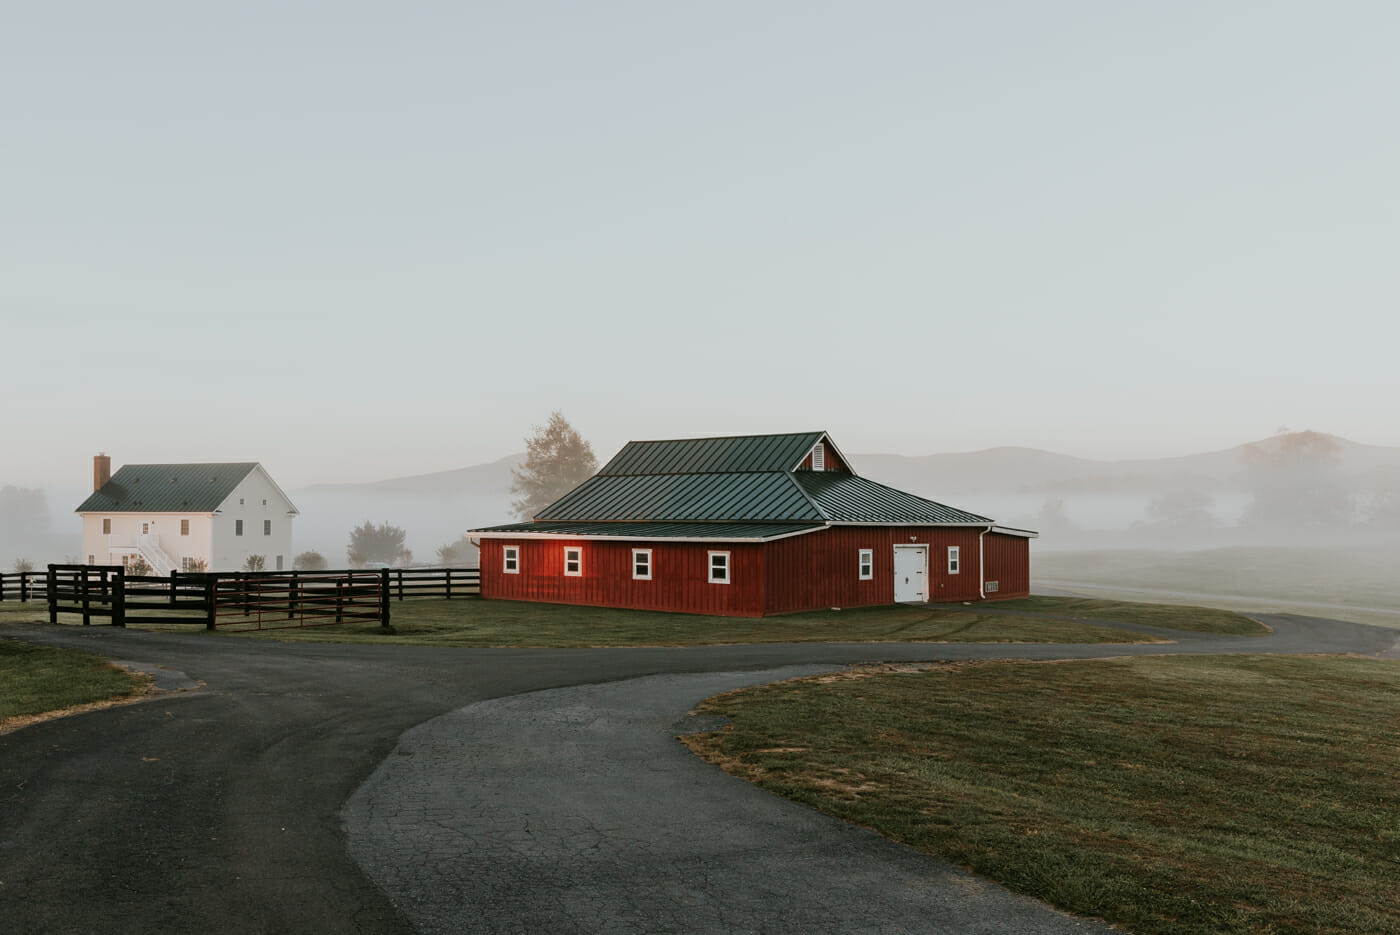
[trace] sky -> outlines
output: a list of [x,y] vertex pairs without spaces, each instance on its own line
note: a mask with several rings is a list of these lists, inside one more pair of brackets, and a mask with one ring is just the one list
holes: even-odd
[[557,408],[605,458],[630,439],[827,429],[845,452],[937,453],[1015,444],[1105,460],[1223,449],[1289,428],[1330,432],[1367,444],[1398,445],[1400,238],[1399,4],[1380,2],[1093,2],[512,2],[80,2],[8,3],[0,16],[0,485],[85,485],[98,450],[120,463],[260,460],[285,488],[443,471],[507,456]]

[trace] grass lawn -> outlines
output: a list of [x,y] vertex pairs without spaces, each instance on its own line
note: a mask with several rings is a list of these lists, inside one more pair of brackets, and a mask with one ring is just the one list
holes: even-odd
[[1092,585],[1111,595],[1151,601],[1153,596],[1132,594],[1131,588],[1143,588],[1183,592],[1192,596],[1179,599],[1258,611],[1290,612],[1400,628],[1400,579],[1394,572],[1400,560],[1400,544],[1389,543],[1350,547],[1324,546],[1309,548],[1238,546],[1191,551],[1116,549],[1069,551],[1038,551],[1033,558],[1033,582],[1053,587],[1057,581]]
[[[615,647],[797,642],[871,642],[894,641],[981,642],[1120,643],[1151,641],[1144,635],[1093,622],[1001,613],[1001,608],[1031,609],[1045,614],[1127,620],[1145,613],[1132,604],[1047,598],[1033,601],[970,605],[888,606],[795,614],[756,619],[622,610],[524,602],[465,600],[416,600],[394,603],[390,614],[394,632],[386,635],[375,622],[359,622],[333,626],[240,633],[257,638],[326,642],[394,643],[467,647]],[[1192,630],[1265,633],[1263,626],[1234,614],[1179,607],[1165,611],[1157,605],[1146,612],[1152,624]]]
[[1105,919],[1134,933],[1397,933],[1400,921],[1400,664],[1350,657],[1190,656],[1051,663],[974,663],[868,670],[749,689],[708,701],[700,710],[733,718],[728,729],[685,739],[701,755],[770,790],[954,862],[1075,914]]
[[997,603],[997,608],[1068,616],[1083,619],[1109,620],[1196,632],[1206,632],[1236,635],[1263,635],[1268,631],[1262,624],[1233,611],[1192,606],[1067,597],[1033,596],[1025,599]]
[[120,698],[141,692],[149,681],[112,665],[98,656],[78,651],[37,645],[14,640],[0,639],[0,732],[20,725],[37,715]]

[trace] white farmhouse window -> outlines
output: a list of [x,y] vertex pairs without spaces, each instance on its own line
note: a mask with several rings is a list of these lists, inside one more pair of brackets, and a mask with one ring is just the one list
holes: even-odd
[[235,521],[235,536],[243,536],[243,520],[239,519]]
[[871,580],[873,577],[873,550],[869,549],[861,549],[859,552],[859,580]]
[[959,574],[960,554],[960,547],[956,546],[950,546],[947,551],[948,553],[948,574]]
[[102,523],[102,534],[111,534],[112,528],[112,522],[111,518],[103,518]]
[[712,551],[708,553],[709,572],[708,583],[730,583],[729,566],[730,552],[716,552]]
[[271,535],[271,520],[264,520],[264,535],[267,536]]
[[188,536],[190,533],[190,519],[180,519],[180,536]]
[[519,573],[519,547],[511,546],[507,546],[503,548],[503,573],[510,574],[515,574]]
[[632,549],[633,580],[652,580],[652,549]]
[[575,547],[570,547],[564,549],[564,559],[565,563],[564,574],[567,576],[581,576],[582,573],[581,568],[582,563],[581,554],[581,548]]

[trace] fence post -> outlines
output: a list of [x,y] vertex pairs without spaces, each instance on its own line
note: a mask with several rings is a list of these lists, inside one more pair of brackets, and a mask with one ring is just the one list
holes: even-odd
[[446,578],[445,595],[446,599],[451,599],[452,593],[452,568],[445,568]]
[[[380,593],[380,605],[381,627],[386,629],[390,627],[390,573],[389,569],[383,569],[382,574]],[[402,601],[402,571],[399,571],[400,599]]]
[[[27,602],[29,590],[29,572],[20,572],[20,602]],[[4,600],[4,593],[3,582],[0,582],[0,601]]]
[[177,603],[177,585],[178,573],[176,569],[172,568],[169,574],[170,581],[169,588],[169,603],[173,608]]
[[296,607],[300,600],[300,590],[299,573],[294,570],[291,575],[291,579],[287,594],[288,610],[287,615],[287,619],[294,619]]
[[49,620],[51,624],[57,624],[57,581],[54,564],[49,564],[46,585],[46,593],[49,609]]
[[337,580],[336,585],[336,623],[339,624],[343,623],[343,596],[344,580]]
[[204,592],[206,607],[206,629],[212,631],[216,629],[217,580],[214,575],[206,573],[204,579]]
[[124,629],[126,625],[125,616],[125,575],[124,570],[117,570],[112,594],[112,601],[110,606],[112,625]]
[[400,569],[397,571],[398,593],[398,599],[403,602],[404,596],[403,571],[404,570]]

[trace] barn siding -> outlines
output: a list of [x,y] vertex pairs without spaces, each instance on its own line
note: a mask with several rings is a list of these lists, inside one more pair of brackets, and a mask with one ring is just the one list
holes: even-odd
[[986,569],[985,580],[998,582],[999,590],[988,594],[988,599],[1006,599],[1028,597],[1030,591],[1029,538],[989,532],[985,537],[984,548]]
[[[513,540],[485,538],[481,539],[481,596],[488,598],[738,616],[761,616],[765,557],[761,545],[749,543],[678,543],[637,541],[560,540]],[[731,580],[730,584],[711,584],[708,580],[708,552],[729,551]],[[632,579],[631,557],[633,548],[649,548],[652,552],[652,580]],[[520,573],[506,574],[502,569],[502,549],[509,544],[521,549]],[[582,575],[564,575],[564,548],[582,548]]]

